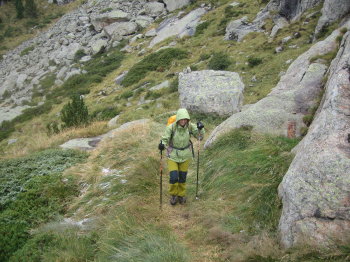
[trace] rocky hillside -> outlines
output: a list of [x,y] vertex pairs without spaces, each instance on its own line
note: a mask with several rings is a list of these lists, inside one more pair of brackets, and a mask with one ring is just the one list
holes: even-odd
[[[286,256],[291,261],[307,261],[311,253],[316,254],[312,259],[347,259],[350,228],[349,174],[350,166],[350,114],[349,109],[350,87],[350,1],[315,0],[311,1],[270,0],[212,1],[169,0],[157,1],[93,1],[75,2],[77,8],[65,14],[53,25],[5,54],[0,61],[0,113],[1,177],[5,192],[1,194],[0,224],[6,229],[9,221],[16,221],[10,230],[18,233],[18,244],[3,237],[3,261],[17,261],[21,257],[44,257],[43,261],[77,261],[80,246],[81,261],[109,261],[113,258],[123,261],[141,261],[139,254],[148,254],[146,261],[248,261],[279,260]],[[156,147],[166,120],[179,106],[189,109],[195,120],[204,120],[209,136],[205,139],[204,162],[202,168],[201,200],[173,210],[168,206],[160,215],[158,211],[158,167]],[[72,95],[83,97],[89,111],[88,124],[69,128],[62,118],[63,112]],[[44,192],[42,203],[50,201],[49,190],[59,188],[52,206],[65,205],[56,212],[50,207],[38,214],[36,201],[29,208],[38,218],[24,216],[23,199],[30,199],[28,192]],[[55,178],[47,186],[41,176],[53,177],[40,158],[56,159],[56,155],[69,163],[55,172]],[[88,155],[58,149],[58,147],[88,151]],[[68,247],[65,243],[71,233],[77,247]],[[71,1],[48,1],[50,6],[64,5]],[[192,176],[189,183],[189,194],[194,192],[195,182]],[[136,251],[131,248],[133,242],[138,243],[140,249]],[[47,248],[39,248],[40,241],[46,243]],[[19,172],[11,161],[18,161]],[[171,248],[171,255],[160,251]],[[32,245],[37,253],[29,254]],[[66,187],[68,194],[60,190]],[[194,163],[190,171],[195,172]]]

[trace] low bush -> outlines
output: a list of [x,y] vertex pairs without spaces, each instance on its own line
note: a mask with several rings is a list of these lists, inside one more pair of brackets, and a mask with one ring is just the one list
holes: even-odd
[[170,84],[170,93],[176,92],[178,91],[178,87],[179,83],[178,77],[176,77]]
[[303,117],[303,122],[304,122],[306,126],[310,126],[312,122],[314,116],[312,114],[308,114]]
[[124,91],[120,96],[119,98],[122,99],[127,99],[133,96],[134,93],[130,90],[126,91]]
[[28,47],[21,51],[20,56],[23,56],[28,54],[35,49],[35,48],[34,44],[33,46]]
[[6,120],[2,122],[0,126],[0,141],[1,141],[7,138],[11,135],[11,133],[15,131],[14,123],[11,121],[6,121]]
[[227,54],[223,53],[224,52],[220,52],[218,53],[214,53],[208,64],[208,68],[214,70],[224,70],[228,68],[232,63],[232,61],[228,58]]
[[3,94],[2,93],[2,98],[5,99],[10,97],[11,96],[11,92],[9,90],[5,90]]
[[163,49],[155,53],[151,54],[147,56],[142,60],[133,66],[123,80],[121,84],[124,86],[129,86],[138,82],[146,76],[148,72],[155,71],[163,71],[170,67],[172,61],[175,60],[183,59],[188,57],[188,52],[180,49],[174,48],[166,48],[168,49]]
[[203,61],[208,59],[212,56],[209,54],[201,54],[200,57],[199,61]]
[[151,99],[153,100],[158,98],[162,96],[162,92],[160,91],[148,91],[145,96],[145,99]]
[[249,57],[248,60],[248,65],[249,67],[253,67],[258,65],[262,63],[264,61],[260,58],[256,57]]
[[71,101],[66,104],[61,111],[61,119],[64,124],[64,127],[75,127],[87,125],[89,122],[89,115],[87,106],[86,106],[82,97],[78,95],[76,95],[72,97]]
[[207,29],[211,22],[210,21],[206,21],[202,23],[197,26],[196,31],[194,36],[199,36],[199,35],[204,33],[205,29]]
[[47,74],[44,78],[41,79],[39,83],[42,89],[46,90],[47,89],[51,88],[54,84],[56,79],[56,75],[52,73],[51,74]]
[[77,182],[75,178],[71,177],[62,177],[61,172],[65,169],[87,158],[87,154],[69,150],[47,150],[27,157],[0,161],[0,248],[0,261],[7,261],[15,251],[21,248],[30,237],[29,233],[30,229],[48,221],[63,213],[68,200],[79,193]]
[[74,61],[77,62],[83,57],[87,55],[86,54],[84,50],[80,49],[75,53],[74,57]]
[[92,119],[101,120],[108,120],[113,118],[119,114],[120,114],[120,110],[116,107],[105,107],[107,108],[100,109],[93,112],[91,116]]

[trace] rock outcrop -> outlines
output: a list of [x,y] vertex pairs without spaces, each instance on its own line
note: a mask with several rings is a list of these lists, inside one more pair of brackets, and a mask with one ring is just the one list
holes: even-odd
[[61,145],[60,146],[61,148],[68,149],[76,149],[86,151],[92,150],[96,148],[100,142],[118,135],[119,132],[121,132],[147,124],[150,120],[148,119],[142,119],[133,121],[124,124],[119,127],[112,130],[105,134],[96,137],[86,138],[80,138],[72,139],[68,141]]
[[180,103],[181,107],[186,108],[192,111],[209,114],[216,114],[222,116],[228,116],[240,111],[242,105],[244,85],[239,76],[238,73],[225,71],[204,70],[202,71],[196,71],[189,73],[179,73],[179,85],[178,89],[180,97]]
[[333,245],[335,241],[341,240],[350,235],[350,179],[349,175],[350,165],[350,85],[350,34],[346,32],[337,56],[332,62],[329,72],[329,76],[323,101],[307,135],[295,149],[296,155],[288,171],[279,187],[279,194],[283,202],[283,209],[279,227],[282,244],[287,248],[304,241],[318,245]]
[[288,126],[291,125],[295,126],[295,135],[299,137],[301,128],[305,126],[303,122],[303,117],[311,107],[315,106],[319,94],[322,90],[321,87],[322,79],[327,69],[327,67],[321,63],[311,63],[310,59],[318,55],[324,55],[337,49],[336,38],[340,34],[339,30],[335,30],[329,37],[313,46],[306,52],[297,58],[290,66],[288,70],[268,96],[262,99],[255,104],[247,106],[240,112],[233,115],[215,128],[205,144],[206,147],[215,141],[219,136],[228,132],[233,129],[246,125],[253,126],[253,130],[264,133],[287,136]]
[[339,0],[335,1],[331,0],[325,0],[322,10],[322,15],[319,20],[314,33],[316,39],[317,35],[326,27],[330,25],[332,23],[347,16],[350,16],[350,1],[346,0]]
[[166,9],[170,12],[188,5],[191,3],[191,0],[164,0],[165,6],[166,4]]
[[152,47],[158,43],[172,36],[177,36],[181,38],[185,36],[190,36],[194,35],[196,27],[199,23],[200,19],[206,12],[206,8],[199,8],[194,10],[185,16],[181,18],[175,16],[165,20],[159,26],[156,30],[156,35],[152,41],[151,41],[149,46]]

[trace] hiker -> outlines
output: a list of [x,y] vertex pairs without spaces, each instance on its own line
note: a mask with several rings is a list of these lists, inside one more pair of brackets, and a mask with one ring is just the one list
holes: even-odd
[[176,117],[176,121],[166,127],[164,134],[158,148],[162,151],[167,147],[167,158],[168,168],[170,175],[170,183],[169,187],[170,201],[170,205],[174,205],[178,202],[183,205],[186,201],[185,194],[186,196],[186,178],[188,169],[192,155],[194,158],[193,146],[190,140],[191,135],[202,141],[202,139],[204,132],[203,125],[200,121],[196,125],[190,122],[190,117],[188,111],[183,108],[177,111]]

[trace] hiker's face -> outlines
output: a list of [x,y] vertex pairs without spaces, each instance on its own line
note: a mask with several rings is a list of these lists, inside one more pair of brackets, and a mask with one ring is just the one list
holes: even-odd
[[182,119],[180,120],[179,121],[179,125],[183,127],[187,124],[189,120],[187,119]]

